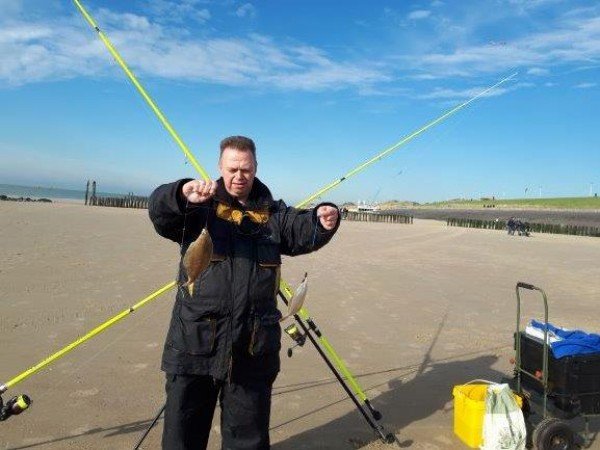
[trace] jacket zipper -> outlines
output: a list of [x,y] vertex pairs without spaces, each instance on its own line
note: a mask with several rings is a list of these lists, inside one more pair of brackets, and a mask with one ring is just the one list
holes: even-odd
[[230,339],[228,353],[228,369],[227,376],[228,384],[231,385],[231,380],[233,360],[233,316],[233,312],[235,300],[235,255],[233,255],[233,249],[234,245],[233,238],[233,233],[230,227],[230,252],[233,256],[231,259],[231,264],[232,276],[230,301],[229,310],[229,319],[228,324],[229,332],[228,334]]

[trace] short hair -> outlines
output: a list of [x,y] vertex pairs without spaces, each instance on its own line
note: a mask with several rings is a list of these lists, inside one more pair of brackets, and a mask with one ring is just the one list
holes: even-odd
[[223,139],[220,144],[220,156],[222,156],[223,151],[227,148],[231,148],[243,151],[249,151],[252,153],[255,163],[256,161],[256,149],[255,144],[252,139],[244,136],[231,136]]

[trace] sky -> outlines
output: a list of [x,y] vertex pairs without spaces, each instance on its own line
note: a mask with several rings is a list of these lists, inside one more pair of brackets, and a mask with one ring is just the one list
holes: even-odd
[[[296,203],[442,114],[511,74],[517,76],[322,197],[335,202],[401,200],[424,202],[456,198],[496,197],[501,198],[584,196],[600,190],[600,5],[597,1],[545,0],[378,1],[346,0],[260,1],[217,0],[81,0],[207,172],[217,178],[218,145],[223,137],[241,134],[253,138],[257,144],[258,177],[270,187],[275,197]],[[0,183],[83,189],[88,179],[96,180],[100,191],[148,194],[158,185],[196,173],[70,0],[0,0]]]

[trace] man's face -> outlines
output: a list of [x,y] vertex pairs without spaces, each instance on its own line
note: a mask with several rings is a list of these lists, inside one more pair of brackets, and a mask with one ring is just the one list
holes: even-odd
[[251,151],[240,150],[230,147],[226,147],[223,151],[219,163],[219,169],[224,182],[225,187],[228,193],[239,200],[244,201],[247,199],[252,187],[256,173],[256,165]]

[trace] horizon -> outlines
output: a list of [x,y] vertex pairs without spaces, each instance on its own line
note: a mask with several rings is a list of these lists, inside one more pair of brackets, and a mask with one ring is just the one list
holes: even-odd
[[[456,198],[585,197],[600,184],[600,131],[595,124],[600,108],[600,5],[592,1],[573,3],[556,0],[469,0],[459,4],[440,1],[383,2],[375,6],[352,0],[341,9],[336,2],[306,2],[295,6],[246,2],[136,0],[125,3],[114,0],[84,0],[84,4],[201,163],[215,177],[219,142],[225,135],[244,134],[256,140],[259,164],[258,176],[277,196],[289,200],[300,200],[475,94],[517,70],[516,79],[485,96],[331,193],[325,199],[340,202],[344,199],[409,198],[420,203]],[[42,184],[77,190],[81,179],[99,179],[106,192],[138,192],[144,196],[160,184],[196,174],[71,2],[39,0],[4,0],[0,5],[0,56],[5,63],[0,69],[0,112],[4,118],[0,146],[0,179],[3,183],[33,186]]]
[[[440,203],[461,202],[498,201],[538,201],[558,199],[578,199],[597,198],[597,192],[595,195],[574,197],[565,196],[553,197],[538,197],[534,196],[528,197],[502,198],[496,198],[494,199],[485,197],[479,198],[451,198],[434,200],[427,202],[418,202],[414,200],[406,199],[399,200],[397,199],[383,199],[372,202],[365,200],[343,200],[338,202],[339,206],[347,205],[351,204],[356,205],[360,204],[373,205],[380,205],[388,203],[415,203],[418,205]],[[66,188],[54,186],[50,187],[41,185],[35,186],[22,185],[5,183],[0,183],[0,189],[7,186],[19,188],[39,190],[49,190],[66,191],[81,194],[85,194],[85,188],[81,189],[73,188]],[[149,197],[149,194],[142,194],[135,192],[117,192],[97,190],[97,194],[105,195],[126,196],[131,193],[135,196]]]

